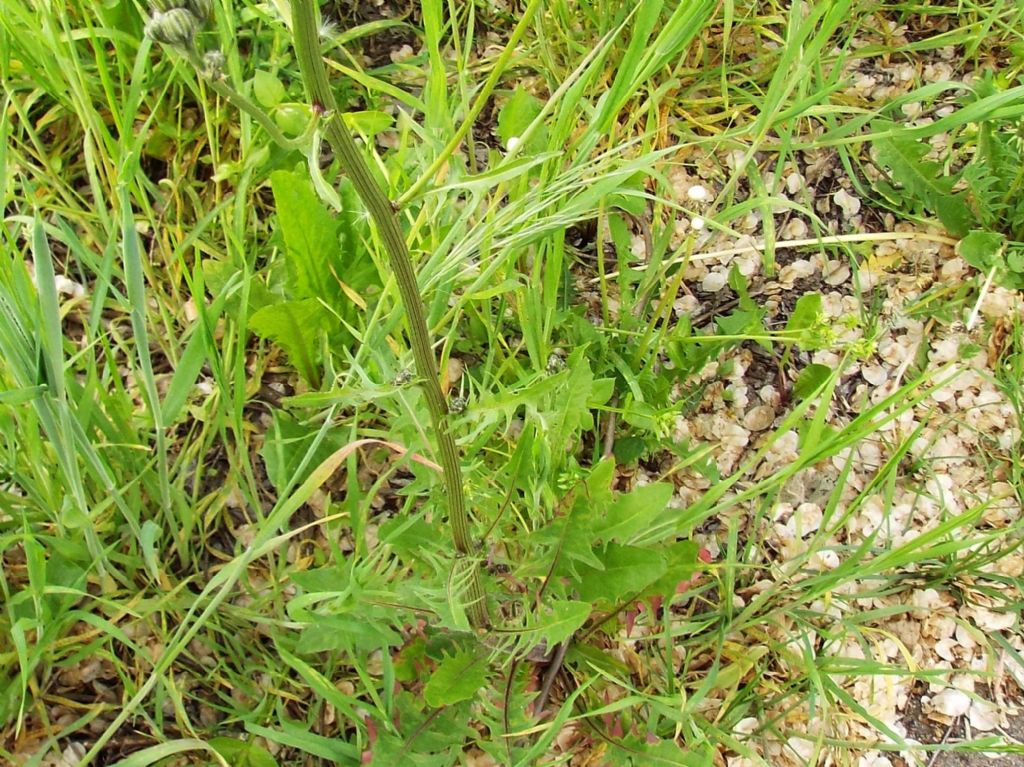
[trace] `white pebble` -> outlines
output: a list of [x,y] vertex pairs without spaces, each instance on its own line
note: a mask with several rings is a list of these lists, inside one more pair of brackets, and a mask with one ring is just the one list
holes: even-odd
[[959,690],[951,688],[946,688],[932,699],[931,703],[931,707],[933,711],[943,716],[950,717],[958,717],[967,713],[971,706],[971,698],[965,693]]
[[861,201],[855,196],[850,194],[842,188],[833,195],[833,200],[837,206],[841,208],[845,218],[850,218],[858,213],[861,208]]
[[873,386],[880,386],[885,383],[888,378],[888,373],[886,369],[879,365],[864,365],[861,370],[861,374],[865,381]]
[[711,199],[711,195],[708,189],[701,185],[698,184],[690,187],[687,191],[687,196],[691,201],[700,202],[705,202]]
[[776,414],[774,408],[768,405],[760,405],[753,408],[745,414],[743,422],[744,427],[750,431],[762,431],[770,427],[774,421]]
[[727,283],[728,277],[724,272],[711,272],[702,280],[701,289],[707,293],[715,293],[723,289]]

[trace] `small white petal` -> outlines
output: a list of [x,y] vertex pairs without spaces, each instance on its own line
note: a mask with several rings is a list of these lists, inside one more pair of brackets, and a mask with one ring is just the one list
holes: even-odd
[[513,136],[508,139],[507,144],[507,150],[510,152],[514,151],[520,144],[521,142],[520,138],[516,136]]
[[690,224],[691,228],[695,230],[702,230],[705,226],[705,220],[699,216],[691,218]]

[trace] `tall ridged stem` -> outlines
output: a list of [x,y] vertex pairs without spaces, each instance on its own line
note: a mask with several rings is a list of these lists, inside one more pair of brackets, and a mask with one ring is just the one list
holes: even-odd
[[291,0],[295,52],[307,93],[315,108],[323,108],[327,116],[323,132],[376,225],[384,244],[391,268],[395,275],[407,319],[416,368],[427,403],[438,445],[448,505],[448,514],[457,555],[456,568],[468,567],[467,614],[471,625],[477,629],[487,628],[489,622],[484,591],[478,566],[470,558],[472,551],[468,515],[465,503],[459,454],[449,426],[449,411],[440,386],[437,362],[433,352],[415,272],[399,222],[397,209],[375,180],[359,148],[345,126],[329,84],[319,45],[319,12],[314,0]]

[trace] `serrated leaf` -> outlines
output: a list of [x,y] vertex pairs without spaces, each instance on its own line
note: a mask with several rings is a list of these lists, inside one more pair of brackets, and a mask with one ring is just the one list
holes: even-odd
[[913,139],[888,137],[875,142],[876,155],[879,162],[890,168],[894,180],[921,205],[935,213],[949,232],[955,236],[962,237],[968,231],[972,216],[966,195],[962,192],[954,194],[953,187],[958,177],[945,174],[940,163],[924,160],[931,147]]
[[278,217],[278,227],[283,236],[285,245],[285,260],[290,296],[295,299],[318,298],[333,307],[342,307],[345,302],[339,281],[342,265],[338,220],[334,219],[316,193],[310,180],[297,172],[276,171],[270,176]]
[[[578,576],[581,563],[597,568],[602,564],[594,547],[595,537],[592,528],[593,507],[586,497],[580,496],[574,502],[569,512],[540,529],[530,536],[531,543],[535,546],[544,547],[552,551],[558,558],[554,571],[556,575],[574,578]],[[549,562],[539,558],[532,558],[522,564],[517,571],[521,577],[544,577],[550,568]]]
[[472,650],[459,650],[453,655],[442,660],[425,686],[423,692],[424,700],[433,707],[439,707],[449,705],[473,698],[481,688],[487,684],[489,672],[485,659]]
[[974,219],[973,215],[968,205],[965,193],[952,194],[941,197],[935,202],[934,209],[941,223],[954,236],[962,236],[969,228]]
[[310,298],[302,300],[285,301],[267,306],[254,313],[249,319],[249,328],[261,337],[272,341],[282,348],[303,379],[316,389],[320,387],[320,372],[317,366],[320,344],[320,334],[328,327],[329,315],[318,300]]
[[566,363],[569,373],[564,386],[557,393],[550,403],[545,403],[544,409],[535,415],[539,423],[543,424],[554,459],[553,463],[555,468],[560,466],[567,451],[571,451],[573,442],[578,438],[580,432],[588,430],[593,424],[589,404],[595,380],[583,346],[572,353]]
[[531,633],[535,633],[546,642],[548,647],[552,647],[566,640],[582,627],[589,617],[593,606],[588,602],[584,602],[572,600],[555,601],[546,609],[540,619],[539,624],[530,628]]
[[367,615],[361,615],[354,613],[346,615],[317,615],[315,623],[303,628],[295,647],[295,653],[302,655],[331,651],[354,651],[358,654],[371,652],[384,646],[392,646],[400,643],[400,636],[380,620],[371,620]]
[[608,507],[603,519],[595,525],[594,534],[604,540],[627,541],[639,533],[649,529],[652,523],[662,515],[674,492],[673,485],[666,483],[655,483],[636,488],[630,492],[621,495]]
[[337,565],[332,565],[306,570],[295,570],[289,574],[289,580],[301,589],[305,594],[339,592],[345,590],[350,584],[350,576],[346,569]]
[[1007,240],[1004,235],[994,232],[982,230],[972,230],[958,244],[957,250],[959,254],[967,263],[984,272],[999,264],[1001,252]]
[[680,586],[687,586],[692,578],[701,570],[702,564],[699,558],[700,546],[696,542],[689,540],[675,541],[662,549],[666,562],[666,573],[644,589],[639,597],[644,598],[659,596],[670,598],[680,590]]
[[1011,248],[1006,255],[1006,260],[1007,266],[1011,271],[1019,274],[1024,272],[1024,248]]
[[663,576],[667,570],[666,558],[662,552],[648,548],[609,543],[603,551],[595,552],[602,565],[601,569],[589,566],[580,566],[577,590],[581,599],[591,602],[601,601],[616,604],[639,593]]
[[616,465],[614,461],[606,457],[593,466],[584,482],[585,493],[589,505],[593,508],[600,508],[612,501],[612,485],[614,481]]

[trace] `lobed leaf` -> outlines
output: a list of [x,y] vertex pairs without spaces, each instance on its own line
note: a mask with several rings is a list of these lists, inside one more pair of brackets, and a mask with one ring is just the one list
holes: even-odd
[[473,698],[479,689],[486,685],[489,677],[489,670],[485,659],[472,650],[466,649],[457,652],[441,661],[424,688],[423,696],[427,703],[434,707],[446,706]]

